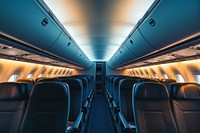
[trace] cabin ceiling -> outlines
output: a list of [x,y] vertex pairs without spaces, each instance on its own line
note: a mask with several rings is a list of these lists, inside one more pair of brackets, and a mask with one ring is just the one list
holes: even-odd
[[52,11],[54,14],[63,25],[82,50],[88,57],[92,61],[108,61],[118,49],[129,34],[136,24],[143,16],[148,9],[152,4],[154,0],[44,0],[44,1]]

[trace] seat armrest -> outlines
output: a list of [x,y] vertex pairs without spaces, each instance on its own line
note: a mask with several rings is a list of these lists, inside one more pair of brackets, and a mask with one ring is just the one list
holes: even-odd
[[111,102],[115,99],[113,97],[110,93],[108,94],[110,102]]
[[92,89],[87,97],[87,100],[90,102],[92,98],[93,92],[93,91]]
[[136,132],[136,127],[133,125],[130,126],[125,118],[121,112],[118,113],[119,119],[121,122],[123,126],[123,131],[131,131],[129,130]]
[[124,128],[127,129],[129,128],[129,124],[128,123],[121,112],[118,113],[119,119],[121,122]]
[[118,114],[119,111],[120,113],[120,110],[115,101],[112,101],[112,105],[114,113],[114,114]]
[[68,126],[67,133],[71,133],[78,132],[81,122],[83,118],[83,112],[80,112],[73,125],[69,127]]
[[89,105],[89,103],[90,102],[86,101],[82,108],[82,112],[85,114],[87,114],[87,112]]

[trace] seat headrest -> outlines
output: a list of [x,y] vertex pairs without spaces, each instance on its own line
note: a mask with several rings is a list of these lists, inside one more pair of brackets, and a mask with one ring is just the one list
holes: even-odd
[[133,88],[133,85],[138,82],[137,80],[129,78],[130,79],[124,79],[120,80],[119,84],[120,88],[120,90],[126,90],[124,91],[128,90],[127,91]]
[[141,82],[160,82],[159,79],[153,78],[142,78],[138,80]]
[[44,100],[63,100],[67,99],[69,93],[69,89],[67,84],[66,83],[58,82],[40,82],[34,85],[31,93],[30,96],[31,99]]
[[25,85],[20,83],[8,82],[3,82],[5,83],[0,83],[0,100],[22,100],[27,98],[27,91]]
[[70,90],[71,89],[76,90],[82,90],[83,86],[82,80],[74,78],[68,78],[60,81],[65,82],[69,85]]
[[140,83],[136,83],[133,87],[133,91],[135,99],[144,100],[160,100],[169,99],[169,95],[167,89],[163,84],[156,82],[138,82]]
[[59,81],[59,79],[57,78],[42,78],[44,77],[37,79],[37,82],[46,82]]
[[173,87],[171,91],[172,95],[172,98],[175,99],[183,99],[187,100],[185,99],[191,100],[196,99],[194,100],[200,99],[200,85],[196,83],[175,83],[177,84],[173,84]]

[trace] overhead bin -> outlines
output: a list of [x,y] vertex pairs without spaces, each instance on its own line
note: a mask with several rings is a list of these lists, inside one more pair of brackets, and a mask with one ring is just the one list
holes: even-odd
[[156,49],[154,48],[145,40],[137,28],[128,40],[127,40],[125,45],[128,47],[133,54],[134,56],[133,55],[132,59],[135,59],[139,57],[143,56],[152,52]]
[[61,33],[61,29],[59,27],[52,19],[48,14],[38,7],[34,1],[30,0],[12,1],[14,0],[5,0],[2,5],[1,3],[0,6],[0,31],[11,36],[30,44],[32,46],[39,47],[37,48],[45,49],[52,45],[56,40],[60,34]]
[[55,55],[64,59],[65,59],[71,63],[75,63],[79,66],[81,66],[85,68],[90,66],[92,62],[89,61],[83,53],[81,54],[84,56],[75,56],[78,51],[82,52],[79,48],[62,29],[60,25],[56,21],[52,19],[52,15],[49,13],[48,9],[45,9],[39,5],[37,4],[39,3],[31,0],[17,1],[7,0],[0,4],[0,32],[11,37],[13,37],[21,41],[25,42],[26,45],[48,52],[50,52]]
[[191,36],[200,32],[200,1],[198,0],[187,1],[187,0],[182,1],[166,0],[162,0],[158,6],[151,12],[141,24],[139,27],[139,29],[146,40],[154,47],[158,49],[162,48],[169,45],[186,38]]
[[114,68],[120,65],[122,65],[131,61],[138,58],[148,54],[156,50],[156,49],[151,46],[143,37],[137,28],[132,35],[130,37],[125,43],[117,52],[112,58],[113,59],[112,64],[110,61],[109,65]]
[[111,58],[107,63],[108,66],[112,68],[112,64],[113,58]]
[[74,61],[73,60],[73,58],[71,58],[75,55],[79,48],[73,43],[75,42],[72,42],[68,36],[63,32],[62,32],[60,36],[56,42],[50,47],[47,50],[50,52],[55,54],[68,60]]
[[118,58],[115,62],[114,64],[116,65],[112,67],[115,67],[120,65],[124,65],[123,64],[128,62],[132,60],[133,58],[134,60],[136,56],[130,51],[126,45],[123,45],[123,47],[122,45],[116,54],[118,57]]
[[83,52],[79,49],[76,54],[72,57],[73,62],[78,64],[82,66],[83,67],[87,68],[90,67],[92,62],[90,61],[89,60]]
[[85,68],[89,68],[92,64],[92,62],[87,58],[85,58],[85,60],[84,64]]
[[108,62],[108,65],[112,68],[113,68],[117,65],[118,55],[116,52]]

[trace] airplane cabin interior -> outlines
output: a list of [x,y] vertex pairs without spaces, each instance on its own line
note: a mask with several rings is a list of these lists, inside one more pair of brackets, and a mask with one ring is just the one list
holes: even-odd
[[0,133],[200,133],[200,0],[87,0],[0,0]]

